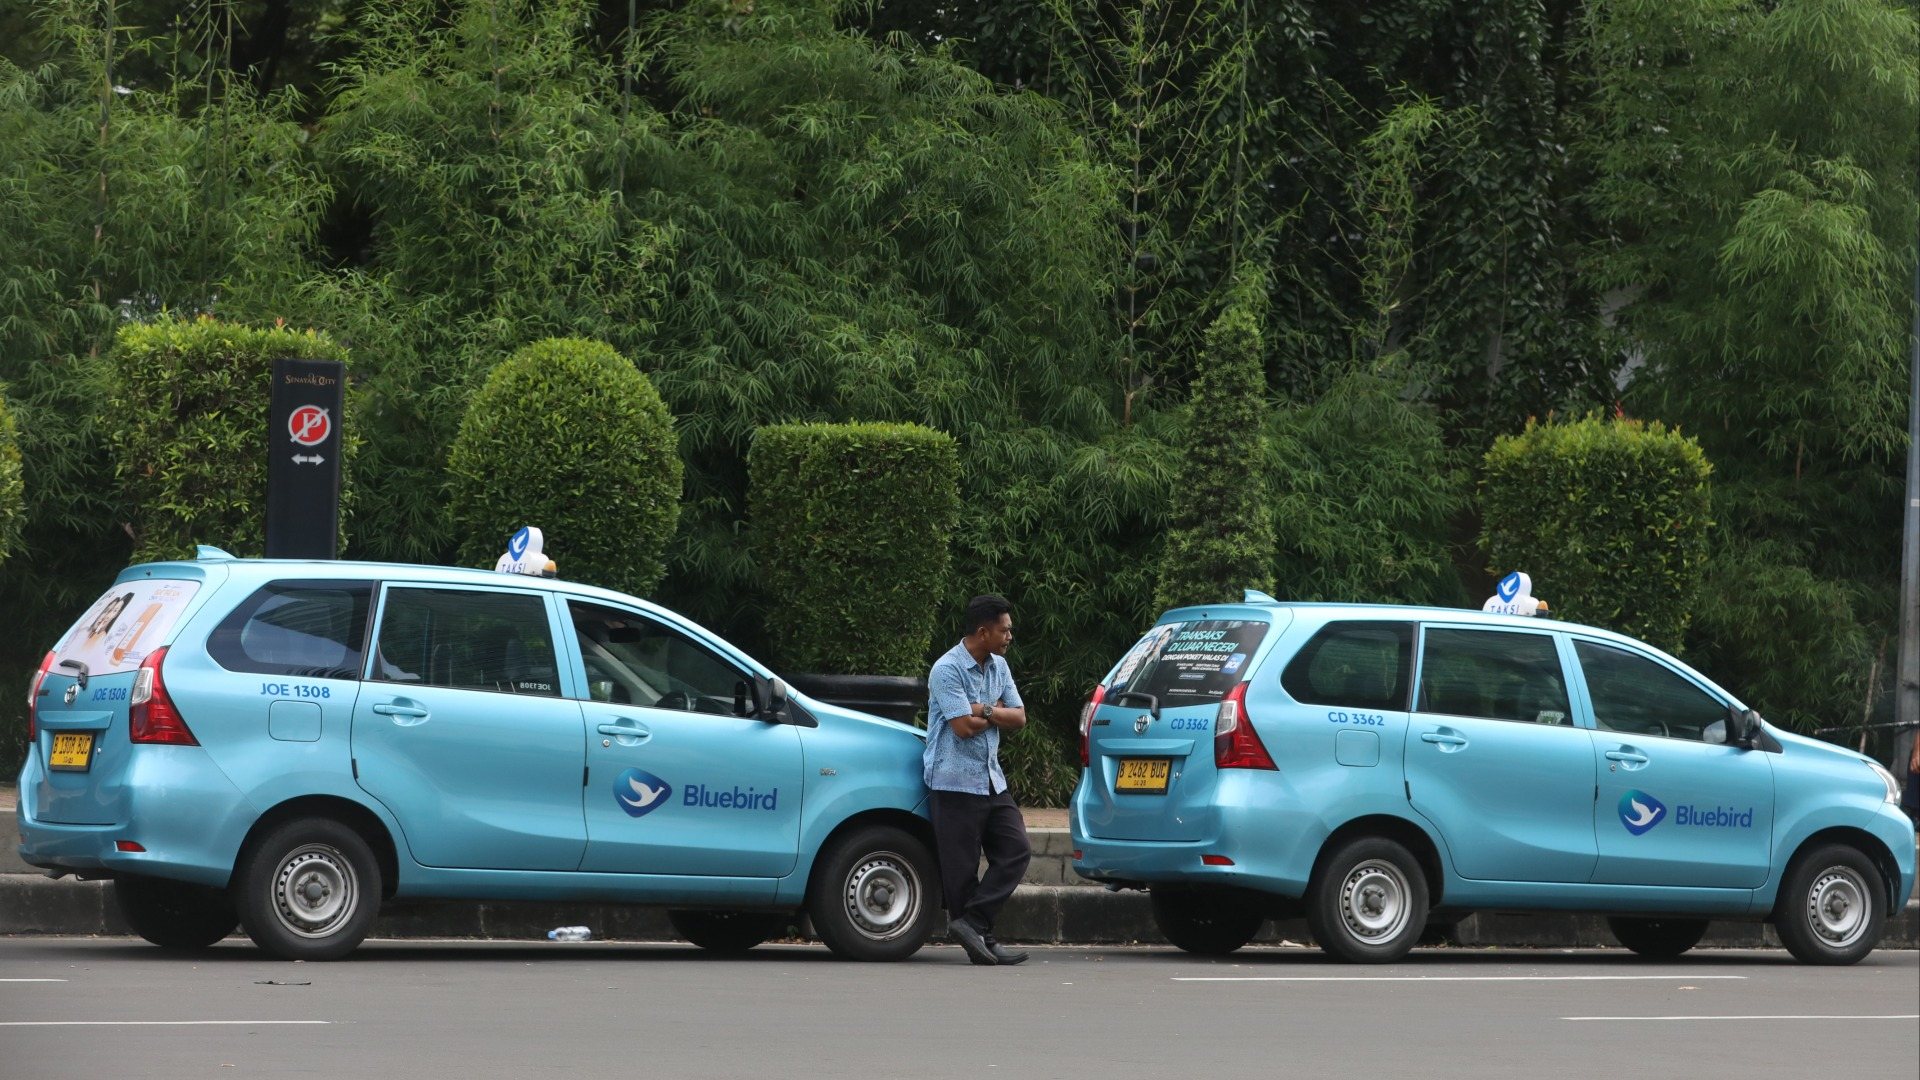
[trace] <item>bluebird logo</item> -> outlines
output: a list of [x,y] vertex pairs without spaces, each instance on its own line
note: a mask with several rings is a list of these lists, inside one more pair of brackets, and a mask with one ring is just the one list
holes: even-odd
[[1619,815],[1623,825],[1633,836],[1643,835],[1665,818],[1667,810],[1666,806],[1654,797],[1638,790],[1629,790],[1623,794],[1618,806]]
[[666,804],[672,791],[671,786],[661,779],[642,770],[629,768],[618,775],[614,785],[614,792],[621,807],[628,815],[636,818],[641,817]]
[[524,555],[528,547],[531,536],[529,527],[522,527],[510,540],[508,547],[509,553],[516,561]]
[[1497,585],[1496,590],[1499,597],[1503,602],[1511,603],[1520,592],[1523,584],[1523,576],[1519,571],[1514,571],[1502,578]]

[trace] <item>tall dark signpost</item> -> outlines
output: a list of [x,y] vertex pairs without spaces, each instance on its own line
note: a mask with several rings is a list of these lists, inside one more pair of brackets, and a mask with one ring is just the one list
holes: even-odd
[[336,559],[339,522],[341,424],[344,400],[344,365],[339,362],[282,358],[272,361],[272,389],[268,440],[269,465],[265,547],[267,558]]

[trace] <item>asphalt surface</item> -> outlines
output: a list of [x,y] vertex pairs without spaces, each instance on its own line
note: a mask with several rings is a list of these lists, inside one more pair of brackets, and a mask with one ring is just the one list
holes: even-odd
[[1700,951],[1666,964],[1595,952],[1425,950],[1385,968],[1336,966],[1308,949],[1257,948],[1211,962],[1168,950],[1043,947],[1019,968],[972,968],[954,947],[931,947],[903,965],[860,965],[834,961],[821,946],[766,946],[738,959],[717,959],[678,945],[370,942],[345,963],[281,963],[235,941],[184,959],[128,939],[0,938],[0,1077],[451,1077],[768,1078],[791,1077],[1434,1077],[1513,1078],[1906,1077],[1920,1076],[1920,953],[1881,951],[1852,969],[1807,968],[1774,951]]

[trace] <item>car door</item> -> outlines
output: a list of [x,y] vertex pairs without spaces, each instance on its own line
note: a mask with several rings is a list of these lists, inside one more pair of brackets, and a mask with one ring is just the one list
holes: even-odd
[[589,739],[585,813],[589,841],[582,869],[596,872],[773,878],[790,873],[796,864],[803,796],[801,728],[760,719],[751,688],[755,676],[686,630],[645,612],[573,600],[568,608]]
[[445,585],[388,584],[383,590],[369,671],[353,713],[353,750],[358,783],[394,813],[415,860],[432,867],[572,871],[579,866],[587,840],[580,801],[586,741],[579,704],[561,694],[554,642],[556,607],[542,591]]
[[1573,724],[1559,643],[1551,633],[1464,627],[1424,626],[1415,710],[1408,728],[1405,755],[1409,800],[1443,835],[1457,873],[1468,879],[1539,882],[1587,882],[1597,859],[1591,826],[1595,768],[1592,734]]
[[1610,643],[1575,638],[1573,645],[1595,725],[1598,789],[1593,818],[1599,858],[1593,881],[1610,884],[1753,888],[1764,885],[1770,871],[1774,791],[1771,754],[1726,745],[1727,705],[1681,672],[1651,656]]

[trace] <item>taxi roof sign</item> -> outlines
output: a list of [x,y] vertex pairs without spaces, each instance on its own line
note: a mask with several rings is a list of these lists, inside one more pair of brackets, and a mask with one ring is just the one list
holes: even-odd
[[551,577],[555,575],[556,565],[543,552],[544,537],[541,529],[533,526],[523,526],[510,539],[505,553],[496,561],[495,572]]
[[1496,586],[1495,594],[1483,604],[1482,611],[1493,613],[1527,616],[1534,616],[1548,611],[1549,605],[1545,600],[1533,597],[1531,593],[1532,582],[1528,574],[1514,570],[1502,578]]

